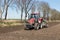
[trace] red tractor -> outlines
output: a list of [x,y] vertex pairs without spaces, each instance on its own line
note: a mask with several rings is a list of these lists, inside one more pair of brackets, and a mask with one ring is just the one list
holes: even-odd
[[43,21],[45,20],[42,18],[40,18],[39,13],[34,13],[32,14],[31,14],[26,22],[26,26],[25,29],[30,29],[35,28],[33,29],[38,30],[40,28],[47,27],[47,23]]

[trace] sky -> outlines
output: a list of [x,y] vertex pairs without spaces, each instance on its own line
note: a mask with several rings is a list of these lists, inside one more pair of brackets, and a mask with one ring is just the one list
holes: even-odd
[[38,0],[40,1],[44,1],[48,3],[50,7],[59,11],[60,11],[60,0]]
[[[60,11],[60,0],[36,0],[39,1],[44,1],[48,3],[50,7],[50,8],[55,9],[59,11]],[[20,10],[17,14],[16,10],[9,7],[7,18],[8,19],[20,19]],[[4,19],[4,15],[3,13],[3,17]],[[23,16],[23,18],[24,18],[24,17]]]

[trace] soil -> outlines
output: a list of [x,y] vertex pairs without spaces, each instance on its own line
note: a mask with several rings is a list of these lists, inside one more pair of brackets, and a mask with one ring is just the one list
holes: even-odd
[[0,28],[0,40],[60,40],[60,23],[58,22],[51,22],[47,24],[49,25],[48,28],[38,29],[40,30],[33,30],[35,29],[31,30],[24,30],[24,26],[23,25],[19,25],[14,27],[6,27]]

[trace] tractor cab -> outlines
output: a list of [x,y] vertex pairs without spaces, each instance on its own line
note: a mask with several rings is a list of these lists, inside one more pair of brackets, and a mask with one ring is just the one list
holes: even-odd
[[29,15],[29,19],[33,18],[38,19],[39,18],[39,14],[34,13],[34,14]]
[[33,24],[36,22],[38,22],[38,20],[40,17],[39,18],[39,13],[33,13],[31,14],[30,14],[28,19],[28,23]]

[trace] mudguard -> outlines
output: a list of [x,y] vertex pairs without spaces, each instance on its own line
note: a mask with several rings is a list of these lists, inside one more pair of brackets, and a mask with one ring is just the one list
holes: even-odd
[[29,25],[30,24],[33,24],[35,19],[36,18],[32,18],[28,20]]

